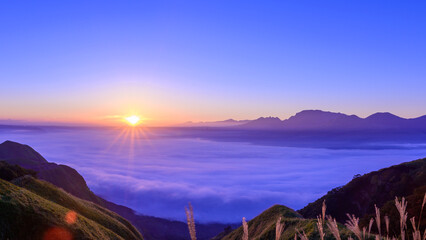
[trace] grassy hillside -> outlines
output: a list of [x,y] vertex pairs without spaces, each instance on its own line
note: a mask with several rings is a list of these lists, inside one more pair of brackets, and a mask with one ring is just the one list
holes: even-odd
[[[361,219],[355,221],[358,229],[366,228],[366,234],[362,239],[375,238],[374,234],[386,233],[386,238],[390,236],[401,237],[400,224],[400,216],[395,203],[395,197],[405,197],[407,204],[405,212],[407,219],[403,220],[406,239],[410,239],[413,232],[412,225],[409,219],[415,217],[417,222],[421,216],[421,223],[416,222],[416,226],[423,232],[426,227],[426,212],[421,210],[426,201],[426,159],[420,159],[366,174],[355,178],[345,186],[331,190],[326,195],[297,212],[283,206],[275,205],[248,222],[248,231],[249,239],[275,239],[275,230],[278,218],[282,217],[281,223],[286,223],[280,239],[294,239],[295,233],[304,231],[308,239],[320,239],[316,217],[321,215],[323,202],[327,203],[326,215],[330,215],[339,221],[340,235],[343,240],[350,236],[354,238],[350,225],[340,225],[347,224],[348,213],[353,214]],[[243,226],[229,233],[222,233],[214,239],[233,240],[242,239],[243,233]],[[324,239],[335,239],[331,233],[329,227],[324,227],[325,231]],[[381,223],[378,228],[377,225],[375,205],[380,208],[380,219]],[[369,222],[373,219],[371,227],[371,235],[369,229]],[[389,222],[385,223],[388,218]],[[327,224],[331,222],[327,220]]]
[[[319,239],[319,234],[316,227],[316,220],[312,219],[305,219],[295,211],[282,205],[275,205],[266,210],[252,220],[248,222],[248,227],[249,239],[258,240],[264,240],[275,239],[275,231],[277,219],[282,216],[281,222],[285,224],[283,233],[280,239],[293,239],[298,230],[300,232],[304,231],[309,239]],[[217,239],[228,240],[238,240],[242,239],[243,231],[243,227],[240,227],[224,237]],[[346,238],[350,235],[348,230],[340,226],[342,239]],[[327,229],[326,232],[325,239],[333,239],[332,235]]]
[[[143,239],[139,232],[128,222],[117,214],[96,205],[73,196],[56,187],[49,183],[38,180],[29,175],[25,175],[14,179],[10,182],[0,179],[0,239],[43,239],[47,236],[57,235],[61,236],[64,240],[71,238],[76,239]],[[22,171],[18,167],[1,163],[0,172],[12,172],[17,169],[18,173]],[[7,176],[3,174],[2,177]]]
[[32,148],[30,146],[10,141],[6,141],[0,144],[0,160],[6,161],[7,163],[20,166],[26,169],[32,170],[36,172],[38,178],[49,182],[80,198],[93,202],[97,204],[101,204],[99,198],[92,192],[91,192],[84,179],[75,169],[67,166],[49,162],[45,159],[36,151]]
[[[420,217],[421,207],[424,200],[425,195],[426,191],[426,185],[415,189],[413,194],[405,196],[407,203],[407,213],[408,219],[414,216],[417,222]],[[399,223],[400,217],[399,213],[396,209],[394,200],[390,200],[385,203],[381,208],[381,212],[382,216],[388,216],[390,220],[390,228],[389,226],[390,235],[398,235],[400,227]],[[376,216],[373,214],[368,214],[360,219],[360,226],[367,226],[370,219]],[[426,212],[423,210],[421,221],[419,225],[419,229],[426,230]],[[410,236],[412,232],[411,224],[407,224],[409,225],[407,232]],[[384,225],[381,228],[381,232],[385,232],[386,229]],[[373,232],[377,232],[377,228],[373,227]]]
[[[402,197],[406,197],[414,194],[416,190],[426,186],[426,158],[393,166],[369,173],[359,177],[355,178],[343,187],[337,188],[330,191],[324,196],[300,210],[298,212],[307,218],[314,218],[320,214],[322,202],[325,200],[328,206],[327,210],[329,214],[333,216],[340,222],[344,222],[347,218],[346,213],[356,214],[359,218],[371,214],[375,214],[374,205],[381,207],[388,203],[393,204],[395,196]],[[422,199],[424,191],[419,194]],[[408,212],[414,212],[409,207]],[[421,204],[415,205],[420,207]]]

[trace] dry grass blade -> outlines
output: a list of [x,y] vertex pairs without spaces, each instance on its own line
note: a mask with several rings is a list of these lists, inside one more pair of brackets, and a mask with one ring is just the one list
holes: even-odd
[[380,210],[376,205],[374,205],[376,214],[376,224],[378,229],[379,235],[380,240],[381,238],[381,225]]
[[281,237],[281,235],[285,226],[285,225],[284,221],[283,223],[281,223],[282,217],[279,217],[276,224],[276,238],[274,239],[279,240]]
[[387,234],[387,239],[389,235],[389,229],[390,221],[388,216],[386,216],[384,217],[385,221],[386,228]]
[[367,238],[366,231],[366,227],[364,227],[362,232],[363,232],[362,236],[364,240],[365,239]]
[[372,217],[369,222],[368,231],[368,235],[370,238],[370,235],[373,223],[374,223],[374,219]]
[[316,224],[320,235],[320,239],[323,240],[325,235],[324,228],[325,219],[326,207],[325,201],[324,199],[322,206],[322,215],[318,216],[317,217],[317,222]]
[[309,240],[305,232],[302,230],[302,233],[298,232],[300,231],[296,229],[297,232],[301,240]]
[[324,240],[325,233],[324,232],[324,222],[322,218],[320,217],[322,216],[318,216],[317,218],[317,222],[316,225],[317,225],[320,237],[321,240]]
[[412,232],[413,237],[413,240],[421,240],[421,234],[420,230],[416,228],[415,219],[415,217],[412,217],[410,220],[411,223],[413,228],[413,234]]
[[[322,218],[323,222],[322,220],[323,224],[325,221],[326,214],[325,216],[326,212],[326,204],[324,199],[322,206]],[[426,195],[425,196],[426,198]]]
[[345,226],[351,231],[352,231],[359,240],[363,240],[361,229],[359,227],[359,218],[356,218],[355,215],[346,214],[348,215],[349,220],[347,220]]
[[192,240],[196,240],[196,232],[194,218],[193,212],[193,208],[190,202],[189,204],[189,208],[185,207],[185,212],[186,214],[188,227],[191,239]]
[[248,225],[246,221],[245,217],[242,218],[243,231],[243,235],[242,240],[248,240]]
[[341,240],[340,234],[336,220],[337,219],[333,219],[331,216],[327,216],[327,221],[328,219],[327,225],[333,235],[337,240]]
[[395,197],[395,205],[400,215],[400,232],[401,240],[405,240],[405,232],[407,217],[406,206],[407,208],[407,202],[406,202],[404,197],[403,196],[400,203],[397,197]]

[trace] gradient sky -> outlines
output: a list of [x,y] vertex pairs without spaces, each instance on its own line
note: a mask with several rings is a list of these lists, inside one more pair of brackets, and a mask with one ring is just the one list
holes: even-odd
[[203,1],[75,1],[1,1],[0,6],[0,119],[18,119],[44,121],[63,121],[102,122],[106,119],[129,114],[140,114],[152,124],[176,123],[191,120],[195,121],[218,120],[229,118],[248,119],[271,115],[286,118],[303,109],[320,109],[355,114],[363,117],[378,111],[389,111],[404,117],[415,117],[426,114],[426,1],[233,1],[225,0]]

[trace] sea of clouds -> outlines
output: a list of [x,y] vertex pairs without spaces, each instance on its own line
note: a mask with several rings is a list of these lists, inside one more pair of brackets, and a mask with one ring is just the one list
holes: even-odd
[[277,146],[263,146],[240,142],[225,142],[204,140],[196,138],[167,137],[151,129],[149,133],[123,134],[123,129],[67,128],[56,128],[43,127],[35,129],[0,129],[0,141],[10,140],[30,145],[49,161],[71,166],[83,175],[92,191],[110,201],[130,207],[142,214],[180,220],[185,220],[184,206],[191,202],[194,207],[196,220],[203,222],[239,222],[242,217],[252,218],[274,204],[282,204],[298,210],[333,188],[346,184],[356,174],[362,174],[407,161],[418,159],[426,156],[426,150],[422,148],[402,148],[375,150],[360,150],[308,148],[296,148]]

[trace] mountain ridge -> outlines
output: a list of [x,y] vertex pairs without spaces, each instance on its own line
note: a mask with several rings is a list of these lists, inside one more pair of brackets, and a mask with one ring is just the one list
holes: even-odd
[[243,129],[268,129],[291,130],[347,130],[370,129],[394,130],[403,129],[421,129],[426,130],[426,115],[415,118],[403,118],[388,112],[379,112],[372,114],[365,118],[358,117],[357,115],[348,115],[343,113],[318,110],[304,110],[288,118],[283,120],[273,117],[266,118],[262,117],[237,126],[236,127]]
[[[327,212],[337,219],[338,221],[343,223],[347,218],[346,213],[354,214],[361,218],[366,216],[375,212],[374,206],[383,207],[388,201],[392,202],[396,196],[401,197],[406,197],[411,196],[424,189],[422,193],[418,194],[422,199],[426,189],[426,158],[416,160],[392,166],[368,173],[361,176],[356,176],[349,182],[343,186],[332,189],[327,194],[297,211],[306,218],[314,218],[320,214],[323,201],[327,202]],[[422,223],[426,226],[426,220]]]
[[142,235],[125,219],[117,214],[91,202],[78,198],[51,184],[43,180],[36,179],[36,174],[31,170],[24,169],[17,165],[11,165],[4,161],[0,161],[0,239],[51,239],[59,234],[62,240],[74,239],[143,239]]

